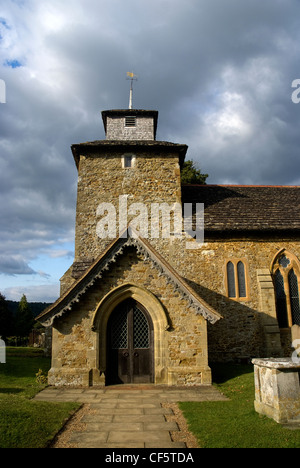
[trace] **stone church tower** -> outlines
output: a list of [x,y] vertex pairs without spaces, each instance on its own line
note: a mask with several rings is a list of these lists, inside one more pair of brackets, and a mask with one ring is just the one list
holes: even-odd
[[[49,373],[49,383],[53,385],[104,385],[115,383],[204,384],[211,383],[211,373],[208,365],[207,342],[207,320],[214,324],[222,316],[203,301],[178,272],[184,256],[177,255],[184,245],[184,239],[171,233],[167,236],[157,235],[152,238],[148,233],[157,227],[151,225],[149,218],[154,207],[181,207],[181,192],[180,171],[188,146],[156,140],[158,113],[154,111],[129,109],[103,111],[102,115],[106,136],[105,140],[72,145],[72,151],[78,171],[78,183],[75,252],[74,263],[61,280],[61,298],[39,317],[42,324],[53,327],[52,367]],[[144,222],[147,232],[127,231],[129,223],[137,219],[137,213]]]
[[[156,134],[158,113],[154,111],[138,110],[112,110],[102,112],[103,121],[107,140],[81,144],[72,146],[72,150],[78,169],[78,191],[76,225],[75,261],[87,263],[93,261],[107,245],[107,238],[101,241],[102,236],[97,233],[98,214],[100,204],[105,207],[105,203],[112,204],[116,210],[116,232],[126,229],[130,219],[130,206],[134,203],[142,203],[150,214],[151,203],[167,203],[171,205],[181,202],[180,166],[183,162],[188,146],[156,141]],[[119,206],[127,209],[127,218],[124,212],[119,212]],[[113,232],[111,239],[116,237]],[[121,217],[121,226],[119,223]]]

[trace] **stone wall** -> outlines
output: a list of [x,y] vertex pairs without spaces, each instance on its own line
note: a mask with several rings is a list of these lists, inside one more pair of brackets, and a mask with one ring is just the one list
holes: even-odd
[[[270,270],[272,261],[279,250],[283,247],[300,258],[300,242],[286,239],[277,239],[273,241],[256,238],[250,240],[240,239],[206,241],[198,250],[178,250],[174,259],[180,274],[186,278],[204,300],[223,316],[223,320],[218,321],[215,325],[208,325],[209,358],[213,361],[223,361],[235,359],[248,359],[255,357],[281,356],[281,354],[290,355],[290,349],[285,342],[285,330],[280,334],[276,317],[274,290]],[[236,300],[228,298],[226,294],[226,261],[231,259],[243,259],[247,266],[248,276],[249,297],[245,300]]]
[[[99,204],[108,203],[113,204],[116,210],[117,236],[119,235],[119,214],[120,196],[128,196],[123,201],[127,200],[128,213],[133,203],[143,203],[150,210],[150,203],[164,203],[172,204],[181,202],[180,177],[180,171],[177,153],[164,156],[157,154],[140,153],[133,168],[122,168],[122,157],[124,153],[114,153],[113,155],[96,154],[88,157],[81,155],[79,167],[76,226],[75,253],[75,262],[89,258],[96,258],[112,240],[108,238],[104,239],[97,235],[97,224],[106,214],[96,216]],[[137,217],[137,213],[128,216],[127,221]],[[122,230],[127,227],[125,222]],[[123,208],[121,214],[125,213]]]

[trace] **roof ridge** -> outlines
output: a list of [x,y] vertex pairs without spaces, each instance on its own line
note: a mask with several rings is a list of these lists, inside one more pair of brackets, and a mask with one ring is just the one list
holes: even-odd
[[[186,297],[189,301],[189,305],[195,308],[197,313],[201,314],[204,318],[214,323],[222,317],[217,311],[203,300],[198,294],[176,271],[168,261],[163,258],[147,240],[139,236],[133,228],[129,226],[120,236],[113,241],[109,245],[78,280],[53,304],[43,311],[36,319],[47,326],[52,325],[55,316],[60,316],[72,309],[73,304],[79,301],[79,299],[94,282],[98,278],[102,277],[103,271],[105,271],[111,263],[115,263],[117,256],[122,255],[124,247],[133,245],[139,251],[145,252],[147,256],[161,272],[159,273],[166,276],[169,280],[175,284],[175,288],[180,290],[183,297]],[[125,236],[126,230],[129,235]],[[120,241],[121,245],[117,248]]]

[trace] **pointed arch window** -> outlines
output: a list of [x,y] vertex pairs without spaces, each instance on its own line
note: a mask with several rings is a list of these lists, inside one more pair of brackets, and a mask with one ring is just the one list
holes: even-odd
[[291,269],[288,276],[289,282],[289,291],[290,295],[291,311],[293,325],[294,324],[300,325],[300,312],[299,295],[298,278],[294,271],[294,269]]
[[231,259],[226,261],[226,286],[227,296],[232,299],[244,301],[249,299],[248,274],[248,267],[246,259]]
[[228,297],[233,298],[237,297],[236,296],[235,277],[234,265],[230,260],[227,264],[227,283],[228,293]]
[[300,267],[298,259],[292,254],[284,250],[282,250],[275,258],[272,267],[272,273],[275,292],[277,317],[278,323],[280,328],[286,328],[291,327],[296,324],[300,326],[300,302],[299,298],[300,282]]

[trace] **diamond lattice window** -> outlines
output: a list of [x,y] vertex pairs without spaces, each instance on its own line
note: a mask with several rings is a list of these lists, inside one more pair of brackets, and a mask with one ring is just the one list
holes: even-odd
[[133,328],[134,346],[135,349],[146,349],[150,347],[149,332],[149,325],[147,320],[143,312],[135,305],[134,312]]
[[273,267],[273,276],[276,301],[277,320],[280,328],[287,328],[292,326],[295,324],[300,326],[300,303],[299,299],[300,279],[300,271],[298,259],[293,255],[286,252],[280,255],[274,262]]

